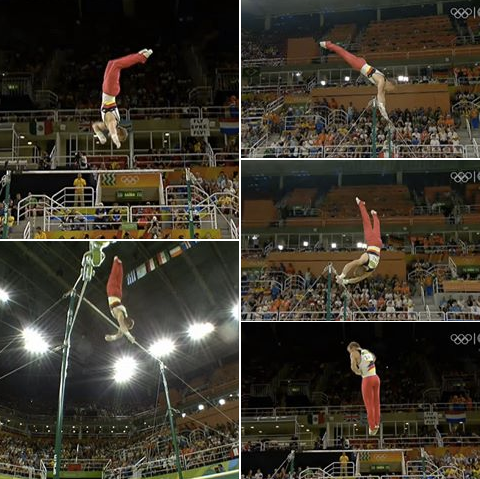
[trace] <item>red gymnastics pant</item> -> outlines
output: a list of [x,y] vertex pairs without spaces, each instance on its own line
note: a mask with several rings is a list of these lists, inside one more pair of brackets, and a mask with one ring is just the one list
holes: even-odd
[[121,304],[122,296],[123,270],[123,266],[122,263],[118,257],[115,257],[112,266],[109,278],[107,284],[107,295],[109,298],[118,298]]
[[359,206],[362,219],[364,232],[365,241],[368,246],[374,246],[382,249],[382,243],[380,229],[380,222],[376,214],[372,215],[373,219],[373,229],[372,227],[370,218],[365,206],[365,202],[360,202]]
[[367,413],[369,428],[373,430],[375,427],[380,425],[380,379],[377,375],[362,378],[362,395]]
[[347,51],[341,47],[331,42],[326,41],[326,45],[327,49],[334,52],[338,55],[355,70],[360,71],[363,66],[367,63],[364,58],[358,57]]
[[111,96],[117,96],[120,92],[120,76],[121,70],[132,66],[139,63],[145,63],[147,59],[143,54],[135,53],[120,58],[109,61],[106,68],[102,88],[103,93],[105,93]]

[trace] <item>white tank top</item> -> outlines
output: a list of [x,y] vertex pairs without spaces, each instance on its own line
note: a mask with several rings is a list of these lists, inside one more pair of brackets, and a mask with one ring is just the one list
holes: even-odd
[[359,369],[363,378],[372,376],[376,375],[375,356],[369,351],[365,349],[361,349],[360,352],[361,358],[359,366]]

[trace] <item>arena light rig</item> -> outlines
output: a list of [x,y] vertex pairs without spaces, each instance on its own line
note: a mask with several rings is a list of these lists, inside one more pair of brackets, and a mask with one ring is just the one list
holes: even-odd
[[168,356],[176,350],[176,344],[172,339],[168,338],[163,338],[158,340],[150,346],[149,351],[155,358],[159,359]]
[[25,343],[25,349],[29,352],[35,354],[44,354],[49,350],[49,346],[40,333],[31,328],[26,328],[22,333],[23,338]]
[[208,322],[203,323],[199,323],[193,324],[189,327],[188,332],[189,337],[194,341],[203,339],[214,331],[215,328],[212,323]]
[[232,306],[231,311],[231,312],[233,319],[238,320],[239,320],[239,302]]
[[116,361],[114,365],[114,372],[115,370],[114,378],[116,382],[121,383],[125,383],[129,381],[134,375],[137,369],[138,365],[137,361],[133,357],[124,356]]
[[0,288],[0,302],[2,303],[6,303],[10,300],[10,296],[8,292],[2,288]]

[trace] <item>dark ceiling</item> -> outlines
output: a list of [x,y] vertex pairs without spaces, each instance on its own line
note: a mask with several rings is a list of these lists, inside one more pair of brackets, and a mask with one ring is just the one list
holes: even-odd
[[[432,4],[436,2],[425,2],[425,0],[401,0],[399,1],[387,0],[298,0],[294,1],[290,0],[242,0],[242,12],[261,16],[266,14],[279,15],[307,14],[325,12],[335,12],[365,10],[374,10],[378,8],[406,7],[416,5]],[[449,2],[441,2],[450,4],[461,0],[449,0]],[[463,1],[464,4],[470,4],[469,0]],[[471,3],[476,4],[475,1]]]
[[[166,361],[167,365],[187,381],[196,375],[214,370],[224,362],[238,359],[238,321],[233,319],[232,308],[238,301],[238,242],[201,242],[129,286],[124,282],[124,303],[135,322],[134,335],[147,348],[154,339],[164,335],[174,337],[179,345],[178,352]],[[2,242],[0,260],[0,287],[9,291],[12,300],[5,305],[0,304],[0,377],[32,359],[24,350],[19,331],[32,323],[51,306],[62,300],[34,325],[47,334],[50,345],[60,345],[63,340],[68,302],[60,298],[71,288],[79,274],[81,259],[88,246],[88,242],[51,242]],[[113,386],[111,366],[116,358],[124,354],[134,355],[141,363],[142,370],[134,387],[126,388],[123,394],[126,401],[150,400],[156,389],[157,379],[155,364],[147,355],[124,339],[111,343],[104,342],[104,335],[115,331],[84,302],[80,309],[73,333],[69,374],[67,385],[67,399],[78,402],[110,400],[109,394],[118,395]],[[53,402],[57,393],[61,359],[59,354],[50,353],[40,360],[0,381],[0,402],[17,398],[41,398]],[[109,316],[105,287],[113,257],[117,254],[123,261],[125,274],[138,266],[159,252],[177,246],[176,242],[116,242],[105,250],[107,257],[88,286],[85,297]],[[216,325],[216,332],[203,342],[194,344],[185,334],[189,324],[195,320],[208,320]],[[170,375],[174,385],[176,380]]]
[[440,160],[436,161],[428,160],[360,160],[356,159],[350,160],[252,160],[242,161],[242,176],[294,176],[317,175],[338,175],[338,173],[360,175],[394,173],[398,171],[409,173],[448,172],[469,169],[478,170],[480,164],[479,160]]
[[[242,379],[250,373],[253,366],[256,372],[259,364],[271,367],[278,363],[278,370],[288,362],[293,364],[336,363],[348,364],[348,355],[346,348],[350,341],[359,342],[362,347],[372,350],[385,367],[394,362],[400,354],[414,353],[430,359],[435,358],[441,363],[459,361],[466,361],[470,366],[470,371],[477,370],[480,364],[480,329],[475,322],[424,322],[334,323],[314,323],[290,322],[262,324],[244,323],[242,327],[242,346],[243,350]],[[463,344],[455,344],[460,341],[457,335],[462,335]],[[469,335],[467,343],[464,335]],[[263,378],[257,378],[258,383]]]

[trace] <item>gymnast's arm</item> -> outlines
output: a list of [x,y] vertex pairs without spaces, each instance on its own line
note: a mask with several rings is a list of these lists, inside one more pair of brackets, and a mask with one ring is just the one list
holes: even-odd
[[361,373],[358,366],[356,358],[352,355],[354,354],[350,354],[351,366],[352,371],[357,375],[361,375]]

